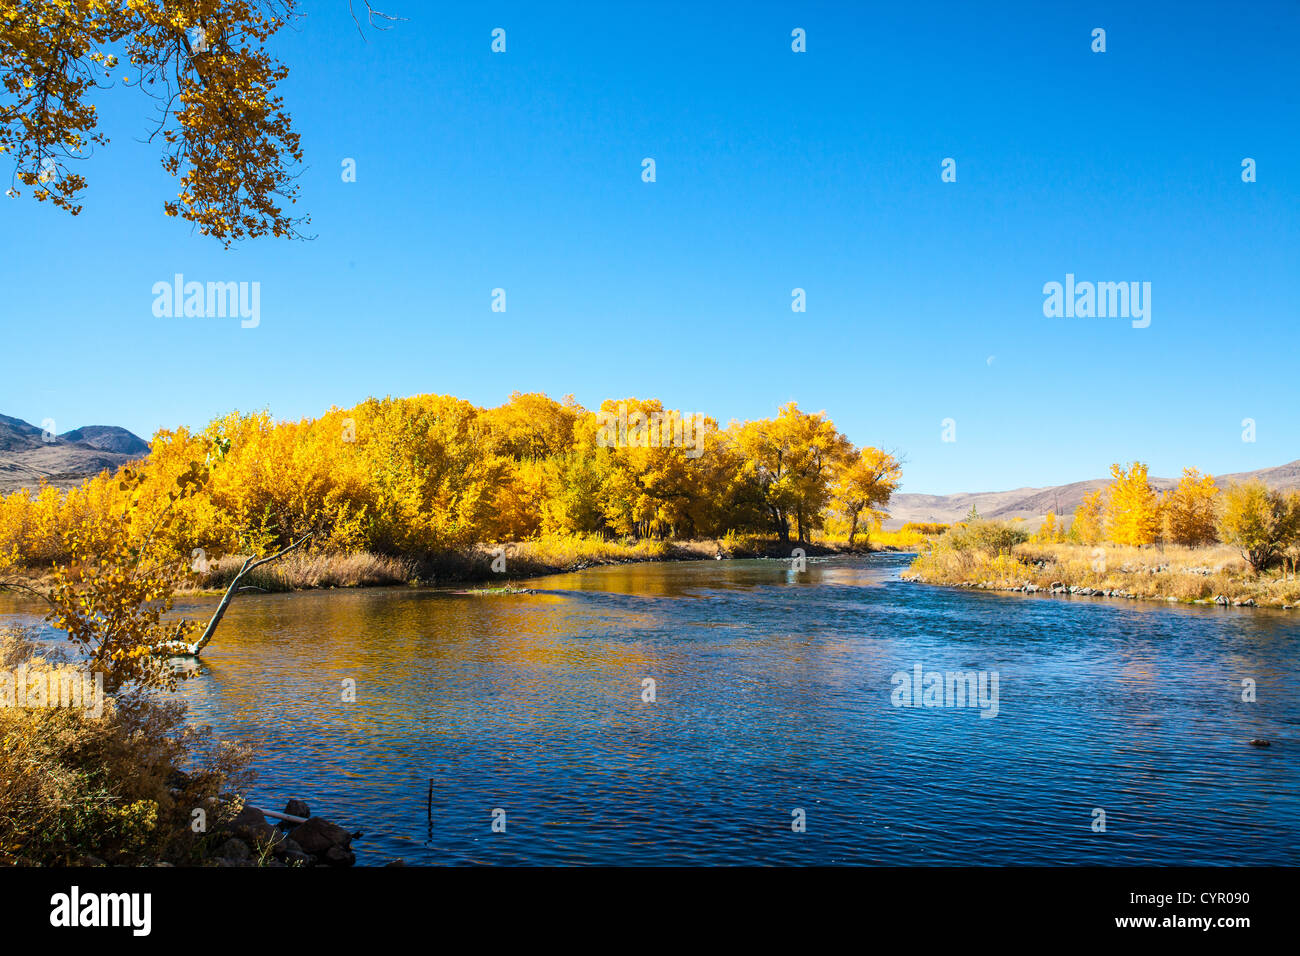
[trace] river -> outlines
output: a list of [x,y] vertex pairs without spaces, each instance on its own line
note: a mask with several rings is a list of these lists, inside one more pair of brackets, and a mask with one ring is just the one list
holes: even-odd
[[[525,582],[534,594],[468,594],[397,588],[238,596],[196,677],[181,686],[196,718],[260,747],[254,803],[279,810],[288,797],[302,797],[320,814],[365,834],[353,844],[363,865],[403,858],[408,864],[940,864],[1296,864],[1300,853],[1300,614],[1289,612],[962,591],[900,582],[905,555],[811,559],[804,573],[772,559],[609,566]],[[923,672],[977,672],[985,682],[984,706],[895,706],[918,664]],[[1245,679],[1255,681],[1255,702],[1242,701]],[[0,620],[13,620],[20,607],[0,604]],[[211,611],[206,600],[180,610]]]

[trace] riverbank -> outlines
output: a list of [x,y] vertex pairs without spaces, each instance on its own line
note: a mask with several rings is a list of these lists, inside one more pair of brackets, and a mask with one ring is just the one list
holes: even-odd
[[[487,544],[421,561],[365,553],[337,554],[294,554],[246,575],[243,585],[270,592],[405,585],[414,586],[442,586],[466,584],[503,584],[606,565],[638,563],[763,558],[791,560],[798,548],[808,557],[873,553],[885,549],[859,544],[852,547],[840,542],[789,542],[755,537],[673,541],[652,540],[618,541],[558,537],[495,545]],[[200,571],[191,593],[219,592],[227,587],[244,562],[243,556],[229,556],[212,562]]]
[[918,555],[902,580],[935,585],[1060,596],[1099,596],[1218,606],[1300,608],[1300,583],[1294,577],[1284,581],[1279,570],[1254,576],[1237,550],[1221,545],[1200,548],[1096,546],[1059,544],[1021,544],[995,554],[974,550],[936,549]]
[[351,867],[357,862],[351,846],[352,840],[361,836],[361,831],[351,832],[321,817],[312,815],[305,801],[290,799],[274,825],[268,823],[266,811],[242,802],[240,811],[207,842],[208,852],[198,865],[225,867]]
[[109,692],[101,682],[83,685],[79,658],[64,647],[39,640],[22,627],[4,626],[0,628],[0,780],[0,866],[225,866],[346,867],[357,862],[350,842],[361,835],[313,814],[303,800],[290,800],[282,813],[268,813],[235,795],[248,792],[255,775],[251,765],[259,755],[252,743],[217,738],[209,727],[193,725],[185,704],[140,690]]

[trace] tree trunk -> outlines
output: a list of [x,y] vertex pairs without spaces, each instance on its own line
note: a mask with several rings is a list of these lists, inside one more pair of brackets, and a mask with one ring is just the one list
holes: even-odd
[[200,640],[186,651],[185,656],[198,657],[204,647],[209,643],[234,596],[242,579],[252,570],[274,561],[297,549],[310,539],[314,532],[308,532],[305,536],[287,547],[266,558],[255,560],[251,557],[247,559],[228,587],[216,611],[208,623]]

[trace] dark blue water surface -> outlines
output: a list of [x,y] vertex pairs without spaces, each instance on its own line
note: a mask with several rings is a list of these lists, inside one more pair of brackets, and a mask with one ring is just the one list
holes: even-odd
[[[428,590],[384,589],[238,597],[196,677],[183,686],[197,719],[253,741],[262,751],[253,803],[278,809],[288,797],[303,797],[319,813],[365,834],[356,844],[361,863],[484,864],[1295,864],[1300,856],[1300,617],[1297,612],[1171,606],[1117,600],[976,593],[900,582],[906,556],[812,560],[803,574],[776,560],[619,565],[529,582],[533,595],[467,595]],[[998,715],[990,720],[976,707],[896,708],[890,676],[919,664],[926,670],[998,672]],[[1257,702],[1242,702],[1242,680],[1255,680]],[[341,700],[344,679],[356,681],[356,702]],[[656,701],[642,701],[643,679],[655,680]],[[505,810],[505,833],[491,832],[495,809]],[[806,833],[791,830],[795,809],[804,810]],[[1097,809],[1105,811],[1106,833],[1092,829]]]

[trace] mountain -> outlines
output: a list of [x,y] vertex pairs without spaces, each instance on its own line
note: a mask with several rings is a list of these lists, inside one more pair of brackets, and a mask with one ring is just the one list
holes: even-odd
[[28,448],[40,443],[42,430],[33,426],[22,420],[0,415],[0,451],[4,451]]
[[[890,518],[885,524],[886,529],[895,529],[910,521],[929,521],[949,523],[963,519],[974,505],[982,517],[1001,519],[1024,518],[1031,527],[1036,527],[1049,509],[1060,516],[1070,516],[1087,493],[1110,483],[1110,478],[1098,478],[1068,484],[1038,488],[1021,488],[1009,491],[934,495],[899,493],[893,496],[889,504]],[[1266,469],[1215,476],[1218,485],[1260,479],[1271,488],[1285,490],[1300,488],[1300,459],[1290,463]],[[1177,479],[1150,477],[1149,482],[1159,491],[1171,490],[1177,483]]]
[[40,428],[20,419],[0,415],[0,493],[8,493],[22,487],[37,488],[42,478],[55,487],[69,487],[105,469],[113,470],[130,461],[140,459],[148,454],[149,444],[125,429],[115,426],[87,426],[46,439],[46,433]]
[[146,456],[150,449],[150,445],[132,433],[120,427],[92,425],[83,427],[63,434],[58,437],[71,443],[82,444],[101,450],[138,457]]

